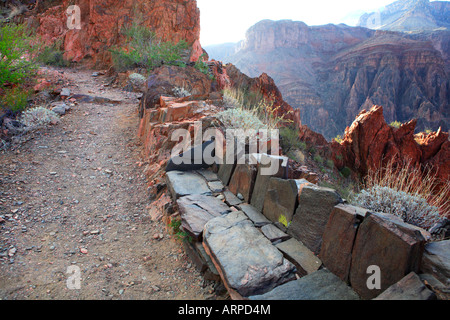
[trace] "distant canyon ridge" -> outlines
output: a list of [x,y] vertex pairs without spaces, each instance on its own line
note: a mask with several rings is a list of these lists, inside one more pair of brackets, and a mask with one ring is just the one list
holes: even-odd
[[443,131],[449,130],[450,70],[450,32],[448,28],[450,17],[450,2],[421,0],[403,0],[386,7],[382,13],[367,14],[361,17],[360,24],[366,26],[372,17],[372,28],[338,25],[308,26],[302,22],[287,20],[276,21],[266,20],[259,22],[247,31],[245,40],[235,44],[228,44],[204,47],[211,58],[236,65],[243,72],[254,78],[264,72],[274,79],[284,98],[292,107],[300,109],[302,122],[329,140],[344,133],[345,128],[350,125],[362,109],[368,110],[374,105],[382,105],[387,124],[394,121],[405,122],[417,118],[416,131],[435,130],[441,127]]

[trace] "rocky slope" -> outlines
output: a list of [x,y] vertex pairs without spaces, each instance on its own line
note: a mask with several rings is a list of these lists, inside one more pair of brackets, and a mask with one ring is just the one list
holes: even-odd
[[428,0],[400,0],[389,5],[379,12],[367,13],[360,17],[358,25],[366,28],[387,30],[396,31],[417,31],[441,29],[449,29],[450,25],[450,1],[435,1],[431,2]]
[[370,108],[374,105],[383,105],[387,122],[398,121],[405,122],[414,118],[418,119],[417,130],[432,129],[437,130],[440,126],[445,132],[449,127],[449,95],[448,56],[447,52],[449,32],[410,35],[386,31],[376,31],[358,27],[350,27],[342,25],[308,26],[304,23],[287,20],[275,21],[266,20],[260,22],[248,30],[246,37],[235,54],[227,57],[217,57],[233,63],[245,73],[251,76],[256,76],[264,72],[273,77],[283,96],[290,105],[301,110],[302,123],[322,134],[329,140],[343,132],[361,110]]
[[81,13],[81,29],[68,30],[66,10],[73,1],[62,0],[53,1],[54,5],[36,16],[30,15],[29,24],[38,28],[38,32],[48,44],[62,39],[66,58],[75,62],[79,62],[86,58],[91,58],[94,65],[99,66],[106,66],[111,60],[109,49],[113,46],[119,44],[123,41],[122,28],[134,21],[142,20],[144,25],[150,27],[158,37],[165,41],[177,42],[185,39],[194,49],[194,54],[198,58],[201,48],[199,43],[200,25],[200,13],[195,0],[176,0],[140,1],[126,0],[122,1],[110,0],[82,0],[77,2]]

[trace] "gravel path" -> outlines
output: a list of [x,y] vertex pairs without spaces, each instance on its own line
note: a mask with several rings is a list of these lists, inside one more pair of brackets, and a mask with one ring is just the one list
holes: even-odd
[[[208,299],[212,293],[212,288],[206,285],[183,251],[182,245],[171,238],[162,222],[153,222],[148,215],[148,209],[151,204],[147,191],[147,184],[140,158],[141,146],[136,134],[138,123],[137,107],[138,101],[135,94],[103,86],[104,77],[91,77],[91,72],[68,69],[63,71],[72,93],[104,97],[122,102],[118,104],[79,103],[55,126],[35,133],[32,138],[18,149],[0,155],[0,299]],[[70,265],[81,274],[80,289],[68,289],[67,282],[72,285],[77,274],[68,273]]]

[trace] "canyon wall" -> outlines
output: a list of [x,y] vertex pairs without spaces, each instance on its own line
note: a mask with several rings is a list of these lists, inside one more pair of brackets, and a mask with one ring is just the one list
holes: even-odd
[[[143,25],[149,27],[162,41],[171,41],[175,43],[181,40],[185,40],[195,48],[199,48],[200,24],[200,15],[196,0],[160,0],[156,1],[128,0],[119,1],[115,0],[81,0],[77,1],[61,0],[55,1],[55,6],[49,8],[29,21],[38,27],[38,32],[49,45],[59,40],[63,42],[65,53],[65,58],[72,61],[79,62],[86,58],[90,58],[95,66],[106,66],[110,64],[111,58],[109,50],[112,46],[119,45],[123,42],[124,37],[121,33],[122,28],[134,22],[139,22]],[[74,29],[70,30],[67,26],[67,19],[66,9],[73,4],[79,5],[81,14],[81,29]]]
[[361,110],[371,108],[374,104],[383,106],[387,123],[395,121],[405,122],[417,118],[417,131],[428,129],[436,130],[440,127],[446,132],[449,128],[449,63],[447,50],[450,31],[442,31],[435,33],[408,35],[402,33],[386,31],[377,31],[359,27],[350,27],[343,25],[308,26],[304,23],[287,20],[279,21],[264,20],[260,22],[248,30],[245,41],[240,43],[236,53],[230,56],[221,58],[234,64],[248,75],[255,76],[265,72],[274,79],[284,98],[290,105],[301,110],[302,122],[313,130],[322,134],[329,140],[344,132],[345,127],[351,123]]

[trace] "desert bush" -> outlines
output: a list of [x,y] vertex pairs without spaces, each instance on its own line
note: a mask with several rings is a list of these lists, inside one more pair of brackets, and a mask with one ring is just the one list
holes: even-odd
[[446,181],[442,187],[436,190],[436,187],[439,182],[433,172],[432,168],[425,168],[425,174],[418,168],[412,165],[409,161],[399,164],[390,161],[385,167],[378,170],[370,170],[364,181],[364,185],[361,192],[355,196],[353,202],[368,209],[397,215],[406,222],[423,228],[427,230],[442,219],[444,216],[448,216],[450,207],[450,201],[447,196],[450,191],[450,182]]
[[0,103],[2,108],[11,110],[12,112],[16,113],[24,110],[28,103],[28,99],[30,95],[30,92],[20,86],[18,86],[11,89],[5,90],[5,95],[0,99]]
[[337,135],[333,140],[337,142],[338,143],[342,143],[343,139],[341,135]]
[[173,94],[177,97],[181,98],[191,96],[192,94],[186,89],[182,87],[176,87],[172,89]]
[[22,113],[21,122],[26,126],[28,131],[40,128],[41,127],[57,123],[59,120],[59,116],[54,112],[43,107],[35,107],[37,108],[28,109]]
[[67,67],[71,64],[70,63],[69,61],[65,60],[63,54],[65,53],[60,49],[61,47],[61,42],[59,41],[49,46],[44,47],[38,55],[37,57],[37,61],[43,64],[51,66],[60,67]]
[[268,126],[261,121],[254,110],[249,110],[241,108],[236,108],[234,109],[228,109],[224,111],[218,113],[216,116],[223,124],[226,128],[235,129],[240,129],[249,130],[251,129],[256,130],[265,129],[269,129]]
[[307,145],[303,142],[299,140],[299,134],[298,130],[292,127],[288,126],[286,127],[280,128],[280,144],[284,153],[287,154],[290,150],[295,149],[305,150],[306,146]]
[[329,159],[327,161],[326,159],[326,164],[328,168],[332,169],[334,168],[334,164],[333,160]]
[[243,108],[243,100],[242,93],[239,91],[229,88],[225,88],[223,92],[223,102],[224,106],[226,109]]
[[0,85],[7,83],[11,83],[15,84],[20,83],[28,76],[32,74],[36,70],[37,66],[33,58],[33,54],[34,50],[32,44],[32,36],[30,31],[23,25],[5,24],[0,27]]
[[313,160],[317,163],[321,165],[322,165],[324,161],[322,157],[318,154],[316,154],[315,156],[314,154]]
[[345,178],[348,178],[351,174],[351,169],[347,167],[345,167],[340,170],[341,175]]
[[394,121],[390,123],[390,126],[394,128],[401,128],[399,127],[403,124],[402,123],[398,121]]
[[136,22],[129,27],[124,28],[122,31],[126,38],[126,43],[124,48],[114,48],[110,49],[115,67],[119,71],[124,71],[136,68],[143,68],[150,70],[162,65],[163,64],[177,64],[181,58],[182,52],[188,48],[188,44],[183,40],[175,44],[171,42],[164,42],[157,38],[153,32],[149,28],[142,26]]

